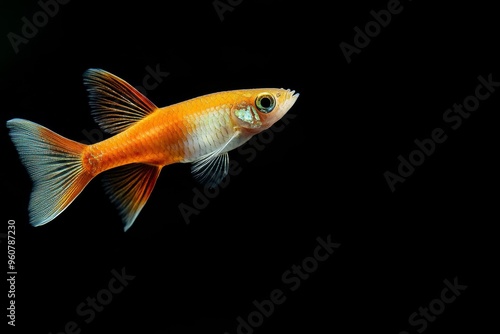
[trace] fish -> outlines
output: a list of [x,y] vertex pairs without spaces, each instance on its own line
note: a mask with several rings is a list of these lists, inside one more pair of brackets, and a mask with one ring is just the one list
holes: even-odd
[[241,146],[255,135],[269,128],[286,114],[295,103],[299,95],[293,90],[281,88],[259,88],[228,90],[207,94],[163,107],[157,107],[154,103],[126,81],[111,73],[99,68],[89,68],[83,74],[83,82],[88,94],[91,115],[100,128],[111,136],[99,142],[87,144],[66,138],[43,126],[23,118],[13,118],[6,122],[10,137],[32,181],[32,188],[28,208],[30,224],[35,227],[47,224],[63,212],[95,177],[101,174],[105,191],[118,210],[125,232],[131,227],[151,195],[163,167],[177,163],[190,163],[192,176],[199,182],[213,188],[223,180],[229,169],[229,152]]

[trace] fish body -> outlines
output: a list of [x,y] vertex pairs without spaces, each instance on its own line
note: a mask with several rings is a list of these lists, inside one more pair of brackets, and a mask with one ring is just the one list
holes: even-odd
[[251,99],[253,95],[257,95],[261,90],[244,90],[216,93],[200,97],[184,102],[158,109],[143,119],[127,129],[104,141],[88,146],[84,153],[97,173],[126,164],[138,162],[164,166],[174,163],[187,163],[195,161],[202,156],[217,150],[227,144],[222,153],[236,148],[248,140],[256,132],[238,126],[231,116],[231,108],[242,100]]
[[94,177],[106,171],[104,182],[106,191],[119,210],[126,230],[132,225],[151,193],[162,168],[173,163],[191,163],[194,176],[201,182],[214,186],[227,174],[229,162],[228,152],[242,145],[254,135],[266,130],[282,117],[294,104],[298,96],[294,91],[274,88],[234,90],[209,94],[160,108],[122,79],[101,69],[88,69],[83,76],[88,91],[93,116],[102,129],[114,136],[100,142],[87,145],[65,138],[38,124],[22,119],[13,119],[7,122],[11,137],[33,182],[33,189],[30,200],[30,223],[35,226],[46,224],[64,211]]

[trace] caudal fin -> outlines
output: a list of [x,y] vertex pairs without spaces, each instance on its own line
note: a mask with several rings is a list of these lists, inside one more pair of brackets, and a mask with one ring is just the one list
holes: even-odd
[[90,174],[86,173],[82,165],[81,154],[86,145],[67,139],[44,127],[33,122],[21,119],[12,119],[7,122],[7,126],[10,130],[10,136],[20,156],[22,162],[26,168],[33,182],[33,189],[31,195],[29,207],[30,223],[34,226],[39,226],[48,223],[65,210],[80,193],[92,178]]

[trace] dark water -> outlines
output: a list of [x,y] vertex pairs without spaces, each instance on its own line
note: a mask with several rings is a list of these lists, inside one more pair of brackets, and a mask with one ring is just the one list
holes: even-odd
[[[105,138],[91,118],[81,74],[90,67],[106,69],[138,87],[159,107],[208,93],[238,88],[279,87],[294,89],[301,94],[296,104],[278,125],[229,155],[236,168],[219,188],[209,192],[191,179],[189,165],[175,165],[164,168],[152,195],[131,229],[123,233],[119,216],[102,189],[99,178],[93,181],[66,211],[49,224],[35,228],[28,225],[28,205],[31,183],[3,126],[2,131],[4,190],[2,252],[7,253],[8,220],[15,220],[15,297],[8,298],[9,285],[3,284],[2,319],[10,333],[246,333],[452,333],[462,329],[482,333],[495,314],[492,272],[496,264],[497,181],[498,122],[493,120],[499,106],[500,76],[497,20],[492,5],[460,4],[439,5],[428,1],[335,2],[331,7],[319,2],[264,1],[148,2],[103,4],[96,1],[58,3],[44,0],[2,3],[1,17],[3,38],[1,68],[2,122],[17,117],[33,120],[69,138],[89,142]],[[7,325],[10,301],[15,301],[15,328]],[[3,256],[4,277],[8,278],[7,257]]]

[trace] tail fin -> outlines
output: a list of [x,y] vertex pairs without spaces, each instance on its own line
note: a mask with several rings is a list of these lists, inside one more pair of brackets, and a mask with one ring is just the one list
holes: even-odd
[[67,139],[44,127],[32,122],[21,119],[12,119],[7,122],[7,126],[10,130],[10,136],[18,151],[21,160],[28,172],[33,182],[33,188],[29,205],[30,223],[34,226],[46,224],[55,218],[67,208],[80,193],[92,178],[90,174],[86,173],[82,165],[81,154],[86,145]]

